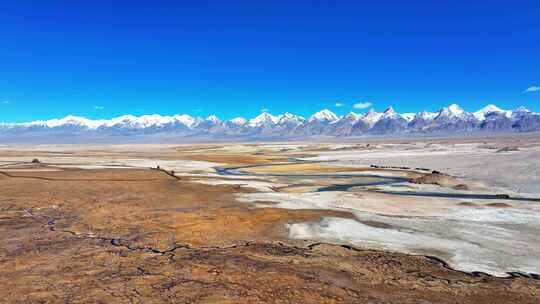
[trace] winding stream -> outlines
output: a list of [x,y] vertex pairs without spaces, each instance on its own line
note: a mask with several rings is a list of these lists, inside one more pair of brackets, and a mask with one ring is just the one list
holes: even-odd
[[[339,179],[354,179],[354,182],[346,183],[337,183],[330,185],[321,187],[315,192],[342,191],[348,191],[352,188],[357,187],[362,187],[392,185],[411,181],[408,177],[389,176],[374,174],[352,174],[348,173],[342,174],[333,173],[325,174],[289,173],[267,173],[245,172],[244,169],[262,167],[269,167],[300,164],[314,164],[321,163],[321,161],[304,161],[292,159],[293,162],[289,163],[263,164],[249,165],[234,167],[216,167],[214,168],[219,175],[228,176],[248,176],[288,178]],[[427,192],[407,191],[393,191],[367,190],[391,195],[448,198],[467,199],[504,200],[521,201],[540,202],[540,198],[518,197],[503,197],[496,194],[460,193]]]
[[373,174],[337,174],[333,173],[329,174],[283,173],[265,173],[247,172],[241,171],[244,169],[260,167],[270,167],[286,165],[305,164],[309,164],[322,163],[318,161],[298,161],[293,163],[263,164],[224,168],[220,167],[216,167],[214,168],[219,175],[230,176],[247,176],[270,177],[295,178],[300,178],[327,179],[331,178],[342,179],[354,179],[358,180],[365,179],[365,181],[355,181],[354,183],[336,184],[320,188],[317,192],[336,191],[348,191],[350,188],[362,186],[367,186],[388,185],[410,181],[409,178],[403,177],[396,177]]

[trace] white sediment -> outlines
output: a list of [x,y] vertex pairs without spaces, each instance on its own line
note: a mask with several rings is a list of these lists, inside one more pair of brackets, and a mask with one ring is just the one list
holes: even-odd
[[510,192],[529,196],[534,195],[540,197],[540,146],[534,146],[520,147],[520,151],[502,153],[498,153],[496,149],[485,149],[478,143],[450,144],[432,144],[419,143],[408,145],[392,145],[388,144],[372,150],[338,151],[320,151],[317,156],[302,158],[306,160],[314,160],[327,161],[332,160],[331,166],[364,167],[372,164],[387,166],[419,167],[432,169],[458,176],[469,181],[481,181],[490,187],[493,191]]
[[203,184],[212,185],[235,185],[239,186],[243,188],[249,188],[254,189],[261,192],[273,192],[275,187],[287,186],[284,184],[280,184],[262,181],[240,180],[234,180],[212,179],[193,179],[194,182]]
[[[475,200],[466,200],[475,203],[473,207],[457,205],[464,200],[445,198],[405,197],[373,193],[321,192],[323,193],[260,193],[238,194],[237,199],[243,202],[250,202],[262,208],[309,209],[336,210],[352,212],[356,219],[326,218],[320,221],[288,224],[290,238],[306,239],[338,243],[348,243],[367,248],[397,251],[414,254],[431,255],[444,259],[452,268],[469,272],[480,271],[499,276],[506,276],[506,272],[540,273],[540,224],[540,204],[532,202],[502,201],[512,206],[507,208],[497,208],[486,206],[491,201]],[[362,222],[374,222],[383,224],[385,228],[375,225],[362,224]],[[266,202],[276,202],[270,206]]]
[[[533,232],[525,236],[516,236],[516,231],[482,223],[452,222],[435,219],[401,219],[378,217],[377,220],[398,226],[391,229],[373,227],[352,219],[336,218],[325,218],[317,222],[297,223],[288,225],[290,237],[296,239],[313,239],[321,241],[352,244],[366,248],[404,252],[413,254],[428,255],[436,256],[443,259],[454,269],[470,272],[475,271],[480,271],[496,276],[507,276],[507,272],[540,273],[540,248],[530,245],[532,238],[538,239]],[[363,220],[375,220],[371,215],[364,215]]]

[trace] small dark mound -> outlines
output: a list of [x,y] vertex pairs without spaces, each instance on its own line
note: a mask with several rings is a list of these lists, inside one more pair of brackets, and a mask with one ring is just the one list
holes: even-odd
[[31,163],[36,164],[40,164],[41,163],[39,159],[35,158],[31,161]]
[[517,147],[504,147],[497,150],[498,153],[502,152],[506,152],[519,151],[519,148]]
[[469,189],[467,185],[465,184],[459,184],[455,186],[454,185],[453,189],[458,190],[467,190]]
[[504,203],[490,203],[485,205],[489,207],[500,208],[508,208],[512,207],[511,205]]

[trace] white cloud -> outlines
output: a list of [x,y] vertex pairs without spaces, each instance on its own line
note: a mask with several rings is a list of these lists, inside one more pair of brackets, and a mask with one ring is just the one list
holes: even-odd
[[361,103],[357,103],[353,105],[353,108],[358,109],[364,109],[368,108],[372,106],[372,103],[370,102],[359,102]]
[[93,109],[98,110],[102,110],[105,108],[103,106],[95,105],[94,104]]
[[335,107],[342,107],[345,105],[343,103],[337,102],[336,104],[335,102]]
[[523,93],[527,93],[540,91],[540,86],[530,86],[530,87],[526,89]]
[[261,112],[269,112],[269,109],[267,108],[263,108],[262,110],[261,108]]

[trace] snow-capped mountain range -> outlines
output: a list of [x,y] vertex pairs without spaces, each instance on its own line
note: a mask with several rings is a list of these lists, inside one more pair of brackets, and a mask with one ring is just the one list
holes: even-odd
[[340,137],[349,136],[382,135],[452,134],[458,132],[521,132],[540,131],[540,114],[532,112],[522,107],[512,110],[503,110],[494,105],[489,105],[475,112],[467,112],[454,103],[435,112],[404,113],[400,114],[390,107],[383,112],[377,112],[372,109],[365,114],[349,113],[340,117],[326,108],[307,118],[289,113],[285,113],[277,116],[265,112],[252,119],[238,117],[224,122],[214,115],[203,118],[184,115],[163,116],[157,114],[140,116],[126,115],[107,120],[94,120],[70,115],[63,118],[23,123],[0,123],[0,143],[28,139],[39,139],[43,142],[53,138],[55,142],[71,138],[99,138],[120,139],[128,137],[167,135],[189,139],[206,138],[243,138],[247,139],[266,138],[303,138],[317,136],[327,136]]

